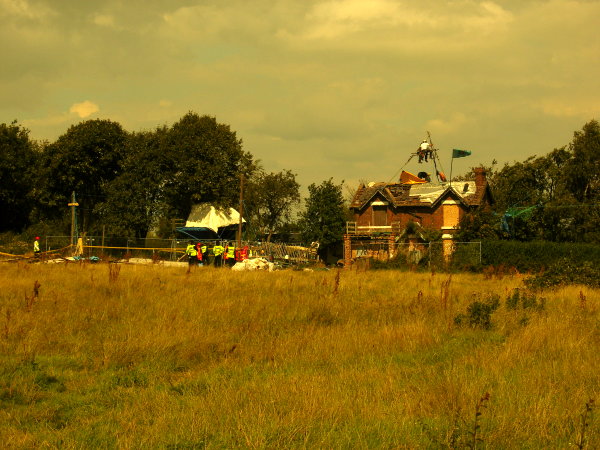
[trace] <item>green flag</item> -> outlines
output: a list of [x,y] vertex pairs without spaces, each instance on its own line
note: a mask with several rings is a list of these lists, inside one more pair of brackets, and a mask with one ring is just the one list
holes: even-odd
[[453,149],[452,154],[452,158],[458,158],[465,157],[471,155],[471,151],[458,149]]

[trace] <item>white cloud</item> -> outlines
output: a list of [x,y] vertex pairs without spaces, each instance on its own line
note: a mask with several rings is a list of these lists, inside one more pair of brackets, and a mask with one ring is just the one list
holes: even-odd
[[502,36],[514,21],[514,14],[492,1],[466,1],[441,3],[437,2],[414,3],[406,1],[384,0],[328,0],[317,4],[307,12],[300,27],[287,29],[283,25],[277,33],[277,37],[291,45],[314,45],[361,50],[372,49],[377,51],[399,49],[413,52],[432,51],[450,51],[463,52],[468,47],[488,45],[489,36]]
[[94,103],[88,100],[80,103],[76,103],[71,106],[69,112],[77,114],[80,118],[85,118],[89,116],[94,113],[99,111],[99,106]]
[[576,98],[560,99],[556,98],[552,99],[544,99],[539,103],[538,108],[546,115],[554,117],[579,117],[583,120],[587,120],[591,117],[597,117],[600,113],[600,103],[597,98],[592,97],[580,98]]
[[437,132],[446,134],[451,133],[457,132],[467,124],[470,122],[464,113],[454,113],[451,117],[447,118],[441,118],[429,120],[426,125],[426,129],[427,129],[433,132]]
[[307,15],[308,28],[304,37],[308,39],[332,39],[369,29],[374,29],[383,25],[390,26],[402,24],[413,25],[432,24],[432,20],[425,12],[403,9],[401,3],[388,0],[374,0],[367,2],[360,0],[334,0],[318,4]]
[[0,17],[5,16],[13,18],[33,20],[38,20],[43,19],[48,16],[51,16],[55,14],[52,10],[44,5],[38,4],[34,6],[30,4],[27,0],[0,0]]
[[115,17],[109,14],[95,14],[92,18],[92,22],[97,25],[110,28],[114,28],[115,26]]

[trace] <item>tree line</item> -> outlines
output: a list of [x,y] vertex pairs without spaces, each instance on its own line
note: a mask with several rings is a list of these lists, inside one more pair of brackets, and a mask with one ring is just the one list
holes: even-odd
[[[329,198],[329,208],[326,212],[310,197],[297,217],[292,217],[293,210],[301,205],[300,186],[291,170],[268,172],[250,152],[244,150],[242,141],[228,125],[217,122],[215,117],[189,112],[171,126],[160,126],[150,131],[128,132],[118,123],[108,120],[88,120],[72,126],[53,142],[41,142],[30,139],[28,130],[16,122],[0,124],[0,207],[3,219],[0,223],[0,232],[32,234],[69,234],[71,217],[68,205],[75,195],[80,230],[92,235],[103,232],[116,236],[143,238],[151,231],[164,238],[173,235],[173,219],[186,219],[194,203],[208,202],[216,207],[238,207],[241,179],[245,179],[244,216],[249,223],[248,238],[270,238],[275,233],[287,230],[301,231],[307,241],[319,240],[326,245],[333,239],[330,235],[341,236],[345,217],[342,187],[329,180],[309,186],[309,193]],[[314,215],[324,214],[317,229]]]
[[[228,125],[217,122],[215,117],[189,112],[171,126],[159,126],[150,131],[128,132],[118,123],[108,120],[88,120],[72,126],[53,142],[31,140],[28,130],[16,122],[0,124],[0,232],[35,234],[69,234],[71,221],[68,205],[75,191],[80,229],[91,235],[105,231],[108,235],[143,238],[151,231],[164,238],[173,235],[172,219],[186,219],[194,203],[207,202],[219,207],[238,207],[241,176],[245,180],[244,215],[249,225],[245,237],[251,239],[270,239],[274,234],[287,239],[291,232],[300,232],[305,242],[319,241],[325,246],[341,240],[347,215],[341,186],[330,179],[308,187],[309,196],[303,201],[295,174],[291,169],[269,173],[250,152],[244,150],[242,141]],[[506,163],[499,169],[495,161],[488,168],[488,178],[495,202],[491,211],[476,211],[463,217],[459,236],[461,240],[493,239],[540,240],[559,242],[600,242],[600,124],[592,120],[575,132],[571,142],[542,156],[531,156],[522,162]]]
[[505,164],[498,169],[495,162],[488,168],[488,179],[495,202],[492,211],[477,211],[464,217],[459,238],[466,240],[483,239],[512,239],[522,241],[542,240],[556,242],[600,243],[600,124],[595,120],[590,120],[581,130],[575,131],[571,142],[542,156],[530,156],[524,161]]

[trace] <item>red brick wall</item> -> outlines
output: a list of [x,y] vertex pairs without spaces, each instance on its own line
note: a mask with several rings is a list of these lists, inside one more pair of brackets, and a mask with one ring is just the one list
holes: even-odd
[[[411,221],[420,223],[425,228],[441,229],[443,225],[443,208],[441,203],[433,210],[427,207],[398,208],[394,211],[392,207],[388,206],[388,226],[395,222],[399,222],[401,230]],[[363,210],[354,213],[354,218],[358,226],[373,226],[373,214],[372,207],[369,206]],[[460,210],[459,217],[462,218],[466,212],[465,207],[460,204]],[[410,214],[406,211],[410,210]]]

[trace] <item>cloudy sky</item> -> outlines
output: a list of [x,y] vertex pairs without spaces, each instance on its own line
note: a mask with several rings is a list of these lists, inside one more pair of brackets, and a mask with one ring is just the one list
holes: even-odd
[[175,122],[188,111],[211,115],[231,127],[269,171],[293,169],[304,186],[333,177],[335,181],[387,181],[403,167],[417,173],[421,168],[414,160],[404,165],[428,130],[439,150],[445,172],[449,172],[451,148],[471,149],[473,156],[455,160],[454,173],[462,173],[473,165],[520,161],[533,154],[541,155],[569,143],[574,132],[591,119],[600,119],[600,1],[592,0],[225,0],[0,0],[0,123],[16,120],[30,130],[31,138],[53,140],[79,121],[100,118],[119,122],[129,131],[145,130]]

